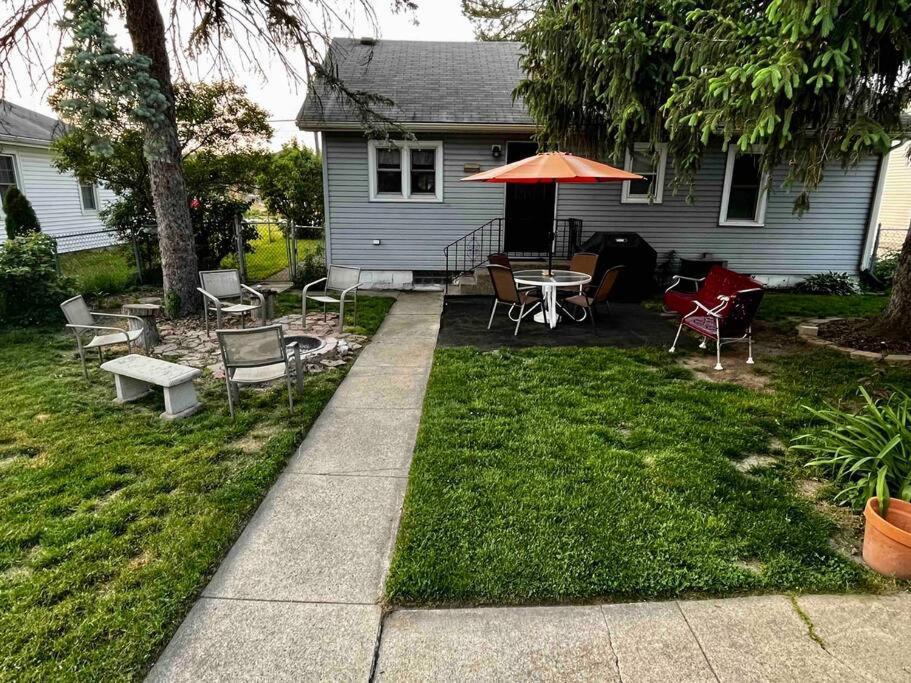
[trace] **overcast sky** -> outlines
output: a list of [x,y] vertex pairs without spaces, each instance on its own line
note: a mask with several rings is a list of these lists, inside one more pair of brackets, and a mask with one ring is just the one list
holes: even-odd
[[[459,0],[417,0],[420,8],[415,12],[395,14],[391,10],[392,0],[374,0],[374,7],[377,15],[378,37],[384,39],[435,40],[473,40],[472,26],[461,12]],[[261,77],[239,72],[235,79],[247,88],[249,97],[269,112],[275,132],[271,143],[274,149],[295,136],[307,144],[312,144],[312,136],[301,134],[293,122],[304,96],[303,86],[291,84],[278,63],[273,61],[268,70],[270,74],[264,83]],[[6,96],[9,100],[48,115],[55,115],[47,103],[46,87],[41,84],[32,90],[20,84],[20,89],[17,93],[15,86],[8,86]],[[333,35],[347,35],[358,37],[374,34],[374,29],[365,17],[355,18],[350,33],[340,29],[333,30]],[[344,5],[347,0],[340,0],[339,5]]]

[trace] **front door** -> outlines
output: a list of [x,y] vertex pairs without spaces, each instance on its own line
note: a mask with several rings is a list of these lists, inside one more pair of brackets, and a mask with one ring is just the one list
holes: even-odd
[[[520,184],[506,183],[505,217],[505,250],[509,253],[544,253],[550,250],[550,234],[553,225],[555,192],[554,183],[530,184]],[[535,155],[539,149],[535,142],[507,142],[506,162],[511,163]]]

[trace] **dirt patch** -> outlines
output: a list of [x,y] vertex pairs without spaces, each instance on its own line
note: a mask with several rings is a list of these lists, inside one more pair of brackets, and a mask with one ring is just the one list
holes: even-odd
[[255,453],[259,452],[265,443],[280,430],[279,425],[266,425],[250,432],[241,439],[235,441],[230,445],[245,453]]
[[820,492],[827,486],[826,482],[813,479],[805,479],[798,482],[798,491],[805,498],[811,501],[818,512],[832,521],[837,528],[829,541],[830,547],[841,555],[855,562],[862,564],[863,528],[863,520],[862,515],[854,513],[849,507],[836,505],[830,501],[820,498]]
[[712,382],[729,382],[738,384],[746,388],[758,391],[766,391],[771,377],[755,370],[755,366],[747,365],[744,359],[722,358],[723,370],[714,370],[715,357],[706,355],[688,355],[679,361],[680,365],[692,371],[697,379]]
[[911,354],[911,338],[897,334],[889,334],[875,328],[874,319],[863,318],[859,319],[842,319],[820,324],[818,330],[818,336],[839,346],[870,352],[892,354]]
[[761,469],[772,466],[777,462],[777,458],[771,455],[760,455],[751,455],[734,463],[734,467],[741,472],[748,473],[754,470]]

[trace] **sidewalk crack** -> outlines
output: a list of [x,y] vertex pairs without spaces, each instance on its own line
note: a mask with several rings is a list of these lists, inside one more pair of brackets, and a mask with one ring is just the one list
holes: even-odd
[[620,683],[623,683],[623,676],[620,665],[619,657],[616,650],[613,645],[611,631],[607,617],[604,610],[604,606],[600,604],[599,608],[606,628],[608,639],[608,643],[613,659]]
[[675,600],[674,603],[677,607],[683,619],[699,648],[708,667],[717,682],[721,680],[708,657],[704,647],[695,631],[689,621],[679,602]]
[[384,609],[381,614],[381,616],[377,631],[372,658],[369,676],[368,677],[368,683],[372,683],[376,680],[377,668],[378,664],[382,638],[384,630],[386,617],[393,611]]

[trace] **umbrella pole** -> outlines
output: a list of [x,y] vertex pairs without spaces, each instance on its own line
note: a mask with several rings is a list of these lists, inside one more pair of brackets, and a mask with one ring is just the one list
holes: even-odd
[[558,206],[559,184],[558,182],[554,181],[555,190],[554,203],[554,211],[551,232],[551,236],[549,248],[548,269],[548,275],[552,275],[553,271],[552,266],[552,261],[555,248],[557,226]]

